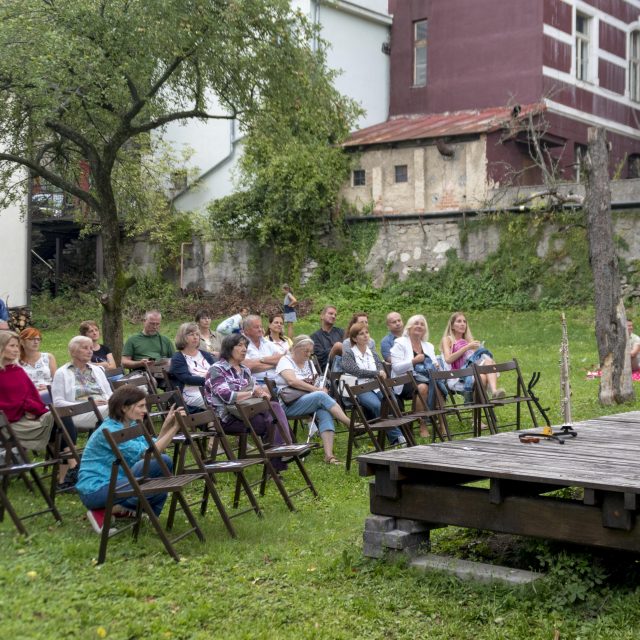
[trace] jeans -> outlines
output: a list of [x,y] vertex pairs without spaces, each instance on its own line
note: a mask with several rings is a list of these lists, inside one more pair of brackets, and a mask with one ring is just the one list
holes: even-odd
[[[365,414],[368,419],[380,417],[381,411],[381,400],[379,394],[374,391],[368,391],[358,396],[358,400],[365,410]],[[395,428],[387,432],[387,437],[390,443],[393,443],[403,436],[402,432],[399,428]]]
[[287,416],[311,414],[316,413],[316,422],[320,433],[327,431],[335,431],[335,427],[333,418],[329,411],[336,403],[328,394],[320,391],[307,393],[292,403],[284,406],[284,411]]
[[[80,498],[85,507],[91,510],[104,508],[107,502],[109,491],[109,483],[94,492],[89,494],[80,494]],[[157,517],[159,516],[168,497],[168,493],[159,493],[145,496]],[[139,499],[133,496],[118,500],[114,503],[131,510],[136,510]],[[164,475],[157,460],[150,460],[148,477],[161,477]],[[144,460],[140,460],[131,467],[131,471],[136,478],[141,478],[144,464]],[[162,454],[162,458],[171,472],[172,466],[172,461],[166,454]],[[128,482],[117,488],[125,490],[131,488]]]

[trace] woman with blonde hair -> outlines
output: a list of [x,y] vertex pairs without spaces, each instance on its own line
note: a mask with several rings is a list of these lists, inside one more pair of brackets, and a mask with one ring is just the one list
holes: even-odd
[[[428,369],[437,366],[437,362],[434,347],[428,340],[429,336],[428,324],[424,315],[417,314],[410,317],[407,322],[402,336],[396,339],[390,352],[393,377],[400,376],[410,371],[412,372],[416,381],[420,398],[422,405],[421,410],[425,410],[428,405],[429,386],[428,381]],[[395,391],[397,395],[407,399],[410,395],[410,389],[398,387]],[[420,437],[430,437],[427,425],[423,421],[420,425]]]
[[[481,365],[494,364],[492,353],[484,347],[484,343],[474,339],[465,315],[461,312],[455,312],[450,317],[445,329],[440,346],[445,362],[450,365],[452,370],[462,369],[470,366],[475,363]],[[494,398],[504,397],[505,393],[504,389],[497,388],[497,374],[482,374],[482,382]],[[464,382],[464,392],[471,393],[473,386],[473,379],[470,375]]]
[[19,333],[20,349],[20,355],[19,364],[25,371],[36,387],[44,403],[52,402],[46,387],[51,384],[57,368],[55,357],[50,353],[40,351],[42,340],[42,335],[40,331],[33,327],[28,327]]

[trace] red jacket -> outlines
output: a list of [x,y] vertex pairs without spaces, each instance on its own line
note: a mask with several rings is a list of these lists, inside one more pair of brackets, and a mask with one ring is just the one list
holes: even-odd
[[24,417],[25,413],[29,413],[38,417],[49,411],[42,401],[35,386],[26,373],[19,365],[11,364],[0,370],[0,408],[5,414],[10,424]]

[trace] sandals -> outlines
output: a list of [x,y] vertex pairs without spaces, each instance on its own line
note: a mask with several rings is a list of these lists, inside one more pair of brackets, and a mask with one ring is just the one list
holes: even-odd
[[331,457],[325,457],[324,461],[325,461],[326,464],[333,465],[340,465],[343,463],[334,456],[329,456]]

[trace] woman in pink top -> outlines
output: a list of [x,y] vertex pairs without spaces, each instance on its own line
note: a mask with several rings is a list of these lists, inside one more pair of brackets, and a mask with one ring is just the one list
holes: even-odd
[[[484,348],[484,344],[473,338],[468,323],[464,314],[460,312],[455,312],[450,316],[440,345],[445,362],[449,364],[452,370],[458,370],[469,366],[473,363],[484,365],[494,364],[491,352]],[[482,383],[494,398],[500,398],[505,396],[505,390],[497,387],[497,374],[482,374]]]

